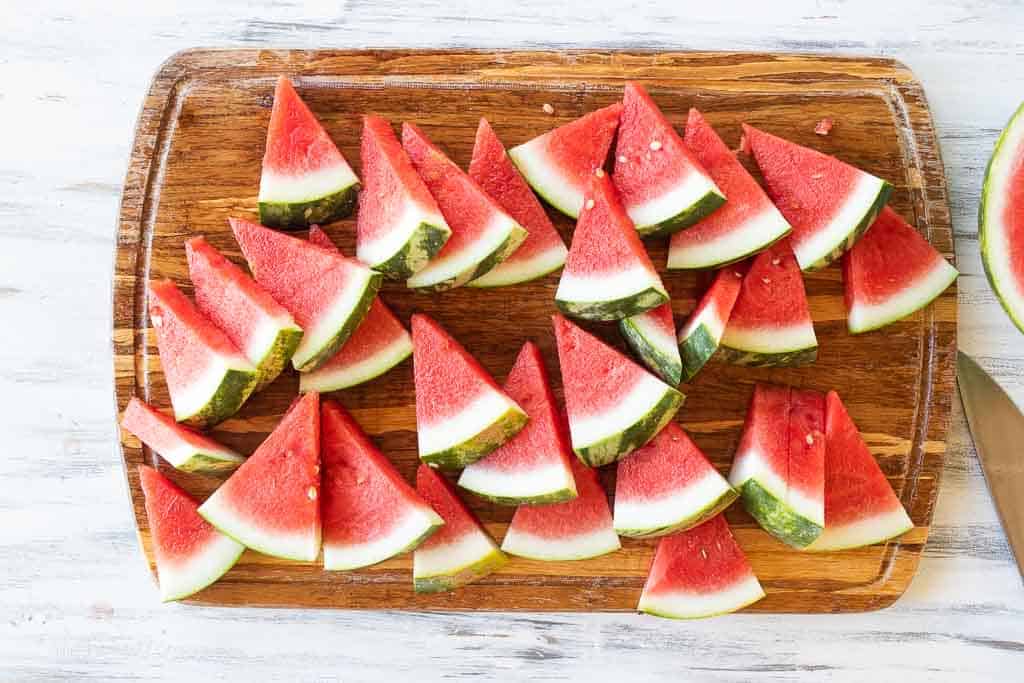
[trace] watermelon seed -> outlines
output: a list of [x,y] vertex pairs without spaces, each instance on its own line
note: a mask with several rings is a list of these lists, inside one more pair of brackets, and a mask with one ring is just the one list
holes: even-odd
[[604,176],[605,175],[603,169],[599,168],[595,170],[595,175],[600,178]]
[[594,204],[594,200],[593,199],[589,199],[586,201],[585,208],[589,210],[593,208]]
[[317,492],[316,487],[310,486],[307,492],[307,495],[310,500],[316,500],[317,496]]
[[772,259],[772,265],[776,265],[776,266],[780,264],[781,260],[781,259],[777,257]]
[[554,107],[549,103],[545,103],[542,108],[545,113],[550,115],[554,114]]
[[161,327],[162,323],[162,317],[158,314],[151,314],[150,318],[154,327],[157,328]]
[[764,277],[763,276],[762,281],[764,284],[768,284],[770,283],[770,279],[766,277]]
[[813,445],[814,441],[813,435],[809,433],[809,434],[806,435],[806,441],[808,445]]
[[626,156],[622,155],[620,155],[617,160],[619,163],[623,163],[624,165],[628,161]]
[[744,277],[743,276],[742,273],[738,271],[734,271],[734,273],[735,277],[740,278]]
[[650,149],[654,151],[657,151],[661,149],[662,145],[662,143],[658,140],[653,140],[650,144]]
[[702,548],[701,548],[700,552],[703,559],[707,560],[707,553],[706,549]]

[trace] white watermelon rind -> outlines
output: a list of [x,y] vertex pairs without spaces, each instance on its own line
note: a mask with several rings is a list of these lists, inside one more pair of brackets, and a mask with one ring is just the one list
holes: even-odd
[[336,353],[364,319],[381,285],[383,276],[375,271],[367,269],[359,273],[360,280],[352,282],[341,295],[332,304],[326,315],[322,316],[315,328],[307,329],[298,347],[292,357],[292,365],[300,372],[309,372],[322,366]]
[[325,570],[336,571],[349,571],[374,565],[400,554],[412,551],[439,529],[444,523],[440,516],[432,509],[423,505],[421,509],[410,510],[401,523],[390,529],[387,535],[367,541],[358,545],[345,545],[331,543],[325,540],[323,544],[323,562]]
[[716,470],[709,473],[683,490],[652,500],[626,502],[617,496],[614,503],[613,525],[617,535],[633,538],[653,538],[695,527],[716,516],[732,504],[739,495]]
[[[257,379],[253,393],[258,392],[273,382],[290,363],[291,359],[299,345],[303,336],[303,330],[293,323],[279,323],[274,321],[262,335],[255,336],[253,340],[258,348],[254,348],[246,351],[247,356],[256,368]],[[259,336],[263,336],[266,341],[260,342]]]
[[372,243],[368,243],[364,240],[357,241],[357,258],[390,279],[407,279],[424,268],[427,264],[443,247],[451,235],[451,230],[442,216],[427,212],[411,202],[394,227],[388,234]]
[[584,188],[556,172],[555,165],[550,162],[546,152],[547,136],[543,135],[508,150],[507,155],[534,191],[544,199],[548,204],[567,216],[577,220],[584,201]]
[[211,426],[223,421],[237,412],[253,392],[256,386],[257,378],[256,370],[246,362],[244,368],[239,364],[234,364],[226,359],[220,359],[187,389],[170,390],[170,396],[176,421],[202,428]]
[[737,453],[729,480],[730,485],[739,492],[744,507],[762,528],[784,543],[798,549],[805,548],[821,535],[824,525],[824,508],[786,491],[786,484],[767,467],[756,452],[744,455]]
[[667,236],[689,227],[710,215],[726,202],[726,198],[712,180],[700,173],[692,172],[684,180],[658,197],[643,203],[626,206],[627,213],[641,236],[645,238]]
[[659,276],[640,266],[626,271],[583,278],[563,270],[555,296],[556,306],[565,314],[578,318],[599,321],[617,320],[646,312],[667,302],[669,297]]
[[321,544],[321,528],[317,524],[313,538],[300,534],[276,534],[260,529],[234,511],[227,501],[215,491],[196,511],[220,532],[247,547],[268,556],[299,561],[314,562],[319,555]]
[[471,249],[465,250],[457,256],[446,254],[439,260],[434,260],[407,279],[407,286],[412,289],[437,292],[449,290],[466,284],[486,274],[514,253],[526,238],[529,233],[510,217],[504,214],[496,217],[485,231],[485,236],[476,242]]
[[680,591],[674,593],[651,595],[645,590],[642,594],[637,608],[639,612],[658,617],[676,619],[696,619],[718,616],[738,611],[755,603],[766,596],[763,588],[755,576],[751,574],[732,585],[711,593],[700,593]]
[[803,549],[808,552],[831,552],[858,548],[882,543],[900,536],[915,527],[902,505],[889,511],[870,518],[860,520],[837,527],[830,527],[827,522],[824,530],[813,543]]
[[630,347],[645,365],[670,385],[675,386],[680,383],[683,369],[679,348],[673,335],[664,335],[661,329],[653,325],[642,315],[621,319],[618,324],[620,332]]
[[813,363],[817,357],[818,345],[812,322],[796,324],[788,329],[766,328],[759,330],[740,330],[734,325],[727,325],[719,345],[719,356],[726,362],[741,366],[754,367],[797,366]]
[[550,274],[562,268],[566,259],[568,251],[564,244],[559,244],[525,261],[510,259],[504,261],[485,274],[469,282],[468,286],[476,288],[488,288],[508,286],[535,280]]
[[415,593],[432,593],[449,591],[477,580],[503,567],[509,561],[506,556],[482,529],[473,529],[455,541],[441,546],[433,546],[427,549],[419,548],[413,552],[413,583]]
[[936,262],[935,267],[923,278],[918,279],[914,285],[906,288],[883,303],[879,304],[854,304],[848,312],[848,331],[852,334],[861,334],[879,329],[913,314],[927,306],[947,289],[959,277],[959,272],[944,259]]
[[157,453],[176,469],[186,472],[204,475],[220,475],[232,471],[245,461],[245,457],[228,449],[221,451],[191,447],[187,447],[178,453]]
[[386,346],[379,349],[371,356],[355,364],[345,367],[334,367],[327,365],[307,373],[301,373],[299,379],[299,393],[319,392],[324,393],[350,388],[369,381],[386,373],[410,357],[413,352],[412,340],[408,334],[403,334]]
[[729,233],[718,238],[690,247],[677,246],[674,241],[670,244],[667,265],[667,269],[700,270],[718,268],[744,260],[755,254],[765,250],[791,233],[792,228],[774,205],[769,205],[760,214],[748,218],[742,225]]
[[887,202],[893,188],[887,181],[862,172],[858,184],[833,218],[829,227],[816,232],[810,241],[794,245],[794,254],[802,271],[813,271],[823,269],[835,261],[857,241],[871,225]]
[[219,535],[200,552],[188,560],[185,566],[161,567],[158,559],[157,564],[157,574],[161,600],[167,602],[182,600],[206,588],[216,582],[235,565],[246,547],[226,535]]
[[573,475],[568,465],[559,458],[549,458],[547,464],[527,470],[506,471],[487,466],[486,459],[471,464],[464,469],[458,481],[458,486],[494,503],[502,505],[537,504],[549,504],[568,501],[577,497],[577,490]]
[[569,537],[556,539],[544,538],[517,530],[514,525],[510,525],[500,548],[508,554],[537,561],[570,561],[590,559],[614,552],[622,547],[618,536],[610,526],[605,528]]
[[313,224],[326,224],[350,215],[355,205],[360,186],[359,180],[346,162],[331,168],[309,172],[303,176],[289,177],[274,173],[265,169],[261,177],[258,202],[260,221],[263,226],[286,229],[297,229],[306,228]]
[[458,414],[430,426],[418,425],[418,437],[420,457],[424,463],[446,470],[463,468],[493,452],[525,427],[529,419],[527,414],[516,404],[499,391],[486,393],[468,405]]

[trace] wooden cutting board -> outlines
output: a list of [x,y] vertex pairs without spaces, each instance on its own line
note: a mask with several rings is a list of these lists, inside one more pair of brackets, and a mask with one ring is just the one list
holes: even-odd
[[[190,292],[183,242],[198,233],[241,263],[226,217],[255,217],[261,160],[275,77],[288,74],[355,168],[359,168],[360,115],[375,111],[394,122],[415,121],[461,165],[468,164],[478,119],[485,115],[509,147],[620,98],[624,80],[642,80],[668,117],[681,127],[691,105],[700,108],[730,146],[738,147],[742,120],[845,160],[893,182],[892,206],[920,229],[947,258],[953,259],[953,239],[940,151],[923,91],[907,68],[893,60],[771,54],[702,53],[199,50],[178,54],[161,67],[143,104],[124,189],[118,232],[113,301],[116,399],[120,411],[134,394],[166,410],[170,405],[145,305],[148,279],[171,277]],[[840,271],[836,267],[807,275],[807,289],[820,345],[818,362],[805,368],[747,369],[712,362],[685,391],[689,399],[677,418],[721,470],[727,473],[754,381],[773,381],[839,392],[916,524],[899,542],[821,556],[793,551],[760,530],[737,504],[726,515],[769,596],[749,609],[760,612],[839,612],[877,609],[893,603],[910,584],[925,544],[939,483],[952,396],[957,300],[953,286],[929,309],[879,332],[853,337],[846,332]],[[548,563],[514,559],[503,571],[449,594],[420,596],[412,593],[409,554],[355,573],[324,572],[319,565],[278,560],[249,551],[224,578],[191,602],[220,605],[564,611],[634,610],[656,542],[623,539],[623,550],[591,561]],[[441,294],[415,294],[394,282],[381,293],[405,322],[415,309],[436,316],[501,382],[526,338],[540,344],[557,385],[557,363],[550,326],[557,275],[533,283],[493,290],[460,289]],[[411,364],[407,362],[378,380],[336,395],[407,477],[412,478],[417,461]],[[213,431],[216,439],[249,453],[269,432],[297,392],[297,376],[289,372]],[[150,540],[136,465],[149,462],[199,498],[212,492],[219,481],[175,472],[129,434],[121,434],[122,453],[142,545],[152,565]],[[662,270],[680,324],[707,283],[707,276],[665,271],[666,243],[650,242],[651,259]],[[465,496],[495,537],[501,539],[513,510]],[[353,218],[327,227],[345,251],[353,254]],[[836,123],[827,138],[814,134],[815,124],[826,116]],[[621,348],[614,325],[589,326]],[[614,467],[601,472],[609,492],[614,492]],[[573,224],[558,216],[557,224],[568,241]]]

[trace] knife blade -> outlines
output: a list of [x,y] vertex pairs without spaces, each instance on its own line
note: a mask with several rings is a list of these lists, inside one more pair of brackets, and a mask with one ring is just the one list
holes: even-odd
[[959,389],[968,424],[987,483],[1022,578],[1024,580],[1024,416],[1014,402],[979,364],[963,352],[958,352],[957,371]]

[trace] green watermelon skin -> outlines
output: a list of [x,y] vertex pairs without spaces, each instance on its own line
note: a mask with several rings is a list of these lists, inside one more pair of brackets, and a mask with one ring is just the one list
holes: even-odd
[[719,348],[719,342],[706,325],[701,324],[693,332],[686,342],[679,347],[682,364],[681,382],[689,382],[701,371],[707,362]]
[[721,345],[719,355],[723,361],[736,365],[748,367],[776,367],[780,366],[795,367],[812,364],[817,360],[817,347],[813,347],[790,352],[766,354],[746,351]]
[[348,216],[352,213],[361,186],[357,183],[332,194],[306,202],[293,203],[277,202],[259,202],[259,211],[260,223],[266,226],[292,230],[305,228],[312,224],[325,224]]
[[383,273],[390,279],[406,279],[412,276],[416,271],[413,266],[425,263],[438,253],[450,237],[450,230],[425,222],[421,222],[416,231],[416,238],[410,241],[392,257],[381,263],[372,267]]
[[823,532],[823,527],[796,513],[781,500],[759,484],[755,479],[751,478],[740,488],[740,495],[745,509],[757,520],[760,525],[781,540],[796,548],[804,548],[811,544]]
[[670,218],[651,226],[645,226],[642,230],[638,228],[638,232],[645,238],[655,238],[666,237],[696,224],[713,213],[725,204],[726,199],[719,194],[709,193],[702,198],[699,202]]
[[665,303],[669,300],[664,293],[654,288],[649,288],[625,298],[595,302],[577,302],[556,299],[555,303],[560,311],[573,317],[598,321],[615,321],[647,311]]
[[457,470],[488,455],[517,434],[526,424],[529,418],[523,412],[511,409],[487,429],[479,433],[469,440],[461,443],[455,447],[423,456],[421,461],[444,470]]
[[[672,386],[677,386],[681,381],[682,367],[678,347],[675,342],[675,329],[670,306],[666,304],[643,315],[621,319],[618,324],[620,332],[630,347],[649,369],[653,370],[659,377]],[[665,337],[665,345],[659,345],[661,335]]]
[[632,451],[648,442],[668,423],[683,404],[686,396],[668,386],[667,390],[659,402],[643,418],[628,429],[601,441],[574,450],[581,461],[592,467],[599,467],[616,461],[625,453]]

